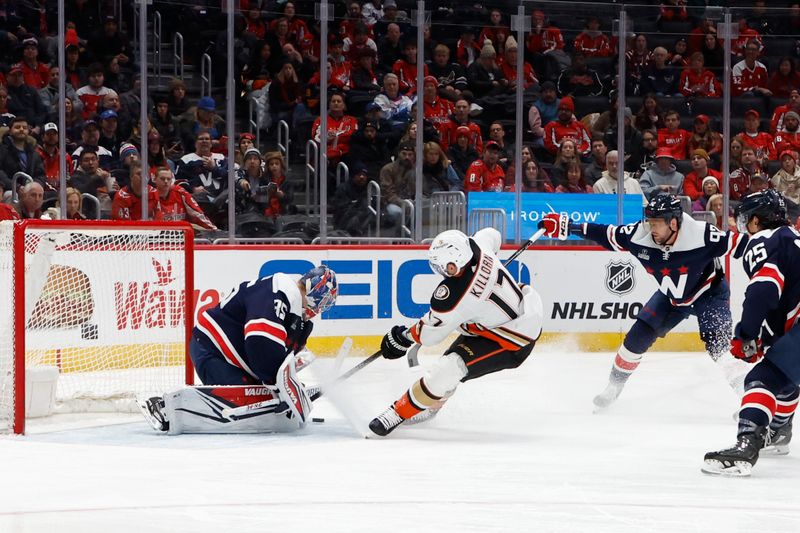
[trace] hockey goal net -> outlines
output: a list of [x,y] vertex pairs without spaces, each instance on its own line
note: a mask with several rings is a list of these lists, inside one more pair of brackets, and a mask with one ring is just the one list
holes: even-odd
[[26,417],[90,411],[136,411],[136,396],[161,393],[192,381],[193,371],[188,358],[188,341],[191,335],[193,302],[193,232],[187,224],[155,222],[118,223],[27,220],[22,222],[0,221],[0,293],[4,301],[0,308],[0,432],[24,433]]

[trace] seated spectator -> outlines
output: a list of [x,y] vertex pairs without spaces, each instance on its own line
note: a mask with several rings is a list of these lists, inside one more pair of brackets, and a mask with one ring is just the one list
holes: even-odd
[[566,181],[558,186],[555,192],[558,193],[589,193],[593,192],[592,187],[585,182],[583,167],[579,162],[572,162],[567,165],[566,172]]
[[[112,110],[105,110],[99,115],[100,134],[98,144],[105,148],[111,153],[115,163],[119,163],[119,147],[123,141],[118,134],[118,116],[116,112]],[[113,165],[118,167],[118,164]]]
[[531,29],[527,39],[527,50],[533,57],[533,68],[544,78],[555,78],[557,73],[569,68],[571,64],[571,60],[564,50],[565,43],[560,29],[547,20],[543,11],[536,9],[532,12],[532,22]]
[[721,157],[722,147],[722,139],[720,134],[711,130],[709,126],[710,118],[706,115],[700,114],[695,117],[691,134],[688,144],[688,150],[690,153],[698,149],[703,149],[712,160],[718,165]]
[[568,137],[572,139],[576,142],[576,147],[580,155],[589,153],[591,143],[591,139],[587,129],[581,122],[574,118],[574,104],[572,98],[567,96],[560,100],[558,108],[558,117],[557,121],[547,123],[544,129],[545,147],[551,154],[556,155],[563,139]]
[[[643,149],[642,133],[637,130],[633,125],[633,115],[630,107],[624,108],[624,136],[623,141],[624,145],[625,161],[624,163],[626,170],[631,171],[638,167],[636,161],[640,161],[643,157],[642,153]],[[603,137],[606,147],[617,147],[618,139],[617,124],[613,122],[610,128],[605,133]]]
[[26,117],[32,134],[37,136],[40,130],[40,125],[46,121],[47,115],[47,110],[42,102],[37,90],[25,84],[23,78],[22,68],[19,64],[15,64],[10,67],[7,77],[7,112],[19,117]]
[[[649,49],[646,35],[640,33],[635,36],[633,42],[633,46],[627,50],[625,55],[626,61],[626,70],[628,78],[626,87],[631,95],[639,95],[644,94],[640,86],[642,79],[643,73],[652,60],[652,54]],[[641,130],[646,128],[640,125],[636,125]]]
[[460,38],[456,44],[456,61],[464,68],[469,67],[479,56],[481,52],[484,40],[476,41],[474,29],[469,25],[461,27],[461,33]]
[[706,206],[708,211],[714,212],[715,218],[714,226],[723,231],[737,231],[735,221],[730,212],[727,217],[723,217],[723,198],[722,194],[715,194],[708,199]]
[[683,160],[687,158],[688,143],[691,135],[688,131],[680,128],[680,116],[677,111],[671,110],[665,114],[665,128],[658,129],[658,148],[667,150],[673,159]]
[[37,91],[43,88],[48,84],[50,75],[48,65],[39,62],[38,58],[39,54],[38,41],[35,37],[31,36],[22,40],[22,52],[21,65],[25,84]]
[[384,76],[384,83],[383,92],[375,97],[374,103],[380,107],[382,118],[388,120],[396,128],[405,128],[411,118],[410,113],[412,105],[411,99],[407,96],[400,94],[399,89],[399,80],[397,75],[393,73],[389,73]]
[[[246,10],[245,15],[245,32],[250,34],[257,39],[264,39],[267,28],[265,23],[261,17],[261,13],[259,9],[252,7]],[[286,30],[288,33],[288,24],[286,24]]]
[[[69,36],[65,37],[66,44],[65,51],[65,81],[72,86],[73,90],[85,85],[85,72],[83,67],[84,63],[82,60],[77,34],[74,34],[74,40],[70,41]],[[66,32],[69,34],[70,30]]]
[[77,147],[77,142],[79,141],[82,134],[84,123],[80,112],[73,104],[71,100],[66,99],[64,103],[65,111],[65,130],[66,146],[68,151],[74,151]]
[[343,51],[351,62],[356,62],[361,57],[363,57],[366,50],[372,51],[369,57],[373,58],[377,58],[377,46],[375,42],[369,35],[369,30],[363,22],[359,22],[355,24],[352,37],[347,37],[343,38]]
[[750,192],[752,182],[754,177],[762,175],[763,171],[758,161],[755,150],[751,145],[744,145],[741,150],[741,166],[732,172],[729,177],[729,200],[738,202]]
[[113,57],[106,63],[105,78],[104,83],[109,88],[119,93],[127,93],[133,86],[133,80],[128,71],[122,68],[117,57]]
[[268,182],[267,186],[268,200],[268,204],[264,212],[265,216],[275,218],[281,215],[296,213],[296,207],[293,202],[294,198],[294,189],[291,183],[286,179],[286,164],[282,155],[280,152],[268,152],[264,157],[266,166]]
[[168,92],[167,97],[170,116],[179,117],[188,111],[190,107],[190,103],[186,97],[187,91],[185,83],[181,80],[177,78],[172,78],[168,85]]
[[709,32],[704,35],[702,44],[699,51],[703,54],[705,67],[711,69],[716,72],[721,72],[724,65],[724,48],[722,43],[716,36],[716,31],[714,28],[714,32]]
[[739,24],[738,37],[732,42],[731,47],[733,54],[739,57],[747,57],[748,52],[747,48],[751,43],[755,45],[759,54],[762,51],[764,47],[760,33],[756,30],[748,26],[748,21],[743,17],[739,19]]
[[[118,136],[124,139],[128,139],[131,135],[133,130],[134,122],[131,112],[122,106],[120,97],[114,90],[110,90],[103,98],[101,107],[97,112],[101,114],[106,111],[114,111],[117,115],[117,125]],[[140,110],[139,101],[137,97],[137,107],[133,112],[137,117],[137,123]]]
[[643,132],[647,130],[657,130],[665,127],[664,114],[654,94],[648,94],[643,97],[642,106],[636,114],[634,122],[634,126],[639,130]]
[[523,168],[524,170],[522,178],[522,193],[528,192],[551,193],[555,192],[551,179],[545,170],[541,168],[538,162],[534,158],[524,163]]
[[439,87],[438,91],[440,96],[455,102],[460,97],[462,92],[468,88],[466,74],[464,67],[458,63],[450,61],[450,50],[446,45],[440,44],[435,47],[433,55],[433,60],[428,67],[431,76],[437,79]]
[[718,98],[722,96],[722,89],[720,83],[712,72],[705,68],[703,55],[699,51],[691,55],[689,67],[683,69],[680,75],[679,88],[680,92],[686,97],[709,98]]
[[185,183],[188,189],[194,195],[195,199],[203,203],[213,202],[227,190],[227,162],[223,155],[211,151],[211,134],[206,131],[201,131],[197,136],[195,143],[195,151],[188,153],[181,158],[177,165],[176,179],[180,182]]
[[[236,181],[237,213],[253,208],[257,211],[263,213],[268,206],[268,186],[270,181],[263,164],[262,156],[258,149],[251,146],[245,152],[241,165],[236,174]],[[238,210],[240,203],[243,208]]]
[[[607,167],[602,176],[593,186],[593,192],[599,194],[618,194],[618,182],[619,160],[618,153],[615,149],[607,153],[606,158],[606,163]],[[625,194],[638,194],[642,195],[643,201],[643,205],[647,205],[647,201],[638,182],[630,172],[623,172],[623,189]]]
[[[129,184],[121,187],[112,200],[111,220],[128,220],[137,221],[142,219],[142,205],[141,201],[142,187],[141,176],[142,178],[142,170],[141,165],[137,160],[129,165]],[[148,218],[152,219],[158,200],[158,194],[155,188],[148,184]]]
[[790,92],[789,101],[784,105],[776,107],[771,119],[771,133],[775,135],[784,129],[783,121],[786,113],[790,111],[800,114],[800,91],[795,89]]
[[107,62],[114,57],[123,66],[129,68],[132,64],[133,52],[131,43],[127,36],[119,31],[116,17],[112,15],[106,15],[103,20],[103,26],[91,35],[88,48],[93,51],[97,60],[101,62]]
[[[6,182],[5,178],[2,179],[0,179],[0,221],[9,220],[19,220],[19,214],[13,206],[3,202],[6,186]],[[2,174],[1,170],[0,174]]]
[[640,86],[641,93],[652,93],[658,96],[670,97],[679,93],[679,75],[680,71],[668,63],[669,56],[667,50],[662,47],[656,47],[652,53],[652,62],[641,71]]
[[387,31],[385,35],[379,39],[378,46],[378,69],[383,74],[391,72],[393,66],[402,56],[402,52],[401,31],[399,25],[395,23],[390,23],[387,27]]
[[[415,39],[409,37],[404,41],[403,50],[403,57],[395,62],[391,71],[398,77],[399,90],[410,97],[416,93],[417,71],[417,47]],[[429,76],[427,65],[424,65],[424,76]]]
[[513,163],[515,156],[515,147],[513,143],[505,140],[506,134],[503,125],[499,122],[492,122],[489,127],[489,140],[494,141],[498,148],[498,163],[505,169],[507,169],[509,165]]
[[591,145],[591,159],[589,163],[585,168],[583,173],[583,177],[587,184],[592,185],[600,178],[606,166],[605,160],[607,154],[608,148],[603,138],[593,138]]
[[376,95],[380,90],[374,66],[375,60],[375,53],[370,47],[363,47],[357,54],[352,62],[352,68],[349,83],[350,90],[358,91],[372,96]]
[[772,176],[771,181],[772,186],[786,198],[787,202],[793,202],[795,212],[800,204],[800,167],[797,166],[798,153],[792,150],[783,150],[780,155],[781,168]]
[[[172,145],[171,149],[164,146],[163,140],[157,130],[153,127],[148,134],[147,140],[148,160],[149,169],[147,173],[149,182],[155,177],[155,173],[158,168],[166,166],[170,168],[175,174],[177,165],[174,161],[167,156],[167,152],[175,152],[175,144]],[[179,163],[182,160],[178,159]]]
[[689,66],[688,45],[686,38],[680,37],[676,40],[671,52],[669,52],[669,65],[676,68],[679,72],[686,67]]
[[483,143],[481,129],[471,118],[469,113],[470,109],[470,103],[465,99],[461,98],[456,101],[453,113],[450,117],[445,129],[446,134],[442,135],[442,142],[440,143],[444,150],[448,150],[450,146],[456,142],[456,136],[460,127],[464,127],[468,128],[470,137],[468,144],[474,148],[480,155],[483,150]]
[[107,170],[100,168],[97,150],[90,146],[85,146],[78,159],[78,167],[69,178],[67,182],[69,186],[75,188],[81,192],[91,194],[99,200],[102,212],[106,213],[111,210],[111,195],[117,192],[119,185]]
[[243,68],[241,74],[241,81],[244,86],[243,90],[247,96],[247,100],[253,102],[256,109],[256,118],[257,126],[263,130],[269,130],[272,126],[268,96],[274,72],[278,70],[278,58],[273,56],[271,45],[265,41],[259,41],[256,45],[250,61]]
[[[58,92],[60,70],[57,65],[49,67],[49,80],[47,84],[39,90],[38,94],[46,110],[48,120],[55,122],[58,120],[59,107]],[[75,90],[69,83],[65,83],[65,97],[72,101],[73,105],[80,104],[80,100],[77,98]]]
[[440,139],[448,139],[451,120],[450,117],[454,111],[454,107],[452,102],[438,95],[438,80],[433,76],[426,76],[424,80],[423,87],[424,117],[433,124],[437,131]]
[[708,176],[702,180],[701,189],[701,193],[695,201],[693,202],[692,207],[693,212],[702,211],[707,211],[707,205],[710,197],[720,192],[719,185],[719,179],[713,176]]
[[457,191],[462,189],[463,185],[463,180],[459,180],[459,176],[448,160],[444,152],[438,144],[434,142],[430,142],[424,144],[423,155],[423,196],[428,197],[434,192],[449,191]]
[[[59,141],[58,128],[55,123],[46,123],[43,129],[42,142],[40,146],[37,146],[36,150],[42,160],[44,168],[44,184],[46,191],[58,191],[60,183],[60,163],[61,159],[59,149]],[[73,168],[72,159],[69,154],[65,154],[66,160],[66,174],[68,175]]]
[[559,92],[562,96],[567,95],[575,97],[594,96],[598,96],[602,94],[603,90],[603,85],[597,72],[593,69],[589,68],[585,56],[581,53],[574,53],[572,61],[572,66],[568,69],[562,71],[558,79],[558,86]]
[[0,171],[4,172],[8,179],[12,180],[14,175],[18,172],[24,172],[42,185],[46,182],[45,170],[42,159],[35,148],[35,142],[30,144],[29,139],[30,130],[28,121],[22,116],[17,116],[10,121],[8,132],[0,144]]
[[791,150],[796,151],[800,150],[800,115],[792,110],[784,114],[783,121],[783,129],[777,133],[774,140],[776,153],[781,153],[786,150]]
[[745,49],[744,59],[737,63],[732,68],[732,96],[736,97],[745,95],[756,96],[771,96],[772,92],[768,88],[768,72],[766,66],[757,60],[760,49],[758,42],[754,40],[749,40]]
[[541,120],[541,124],[547,124],[558,119],[558,112],[560,101],[557,97],[557,88],[554,82],[548,80],[541,83],[541,96],[534,102],[533,106],[538,110]]
[[775,98],[790,98],[791,93],[800,86],[800,74],[796,70],[794,59],[790,57],[782,57],[778,65],[778,69],[772,74],[767,84],[767,87]]
[[387,164],[381,169],[379,178],[380,182],[382,207],[384,211],[389,225],[398,227],[403,213],[403,199],[414,199],[416,190],[415,165],[415,148],[413,144],[401,142],[396,160]]
[[460,180],[464,180],[469,167],[472,163],[480,158],[479,152],[477,151],[473,142],[473,131],[467,126],[458,126],[455,130],[455,141],[450,143],[447,153],[451,166],[456,172]]
[[224,119],[216,113],[216,104],[213,98],[209,96],[205,96],[200,98],[194,110],[191,109],[179,118],[182,143],[187,151],[191,151],[195,149],[195,137],[202,131],[208,133],[211,138],[211,149],[218,152],[220,139],[226,130],[226,125]]
[[[512,159],[509,163],[506,169],[506,183],[513,187],[515,186],[516,176],[515,166],[516,164],[516,159]],[[531,160],[534,156],[531,147],[527,145],[523,145],[520,151],[521,153],[521,167],[524,169],[527,162]]]
[[377,130],[377,137],[383,140],[391,152],[395,149],[403,133],[400,129],[396,128],[387,120],[383,119],[380,107],[374,102],[370,102],[366,105],[364,114],[359,123],[359,129],[361,128],[361,124],[367,122],[371,122]]
[[759,131],[760,125],[760,114],[755,109],[750,109],[745,112],[744,131],[735,136],[742,141],[744,145],[752,147],[755,151],[756,157],[762,166],[769,160],[776,158],[775,142],[773,136],[766,132]]
[[374,224],[375,218],[369,209],[367,186],[370,180],[366,166],[355,162],[352,167],[350,179],[337,188],[332,204],[334,228],[345,231],[352,236],[365,236],[369,234],[370,229]]
[[162,96],[158,96],[154,98],[155,102],[151,116],[150,114],[151,127],[156,129],[166,144],[172,144],[180,141],[179,121],[169,113],[169,108],[166,97]]
[[483,27],[479,36],[479,42],[484,43],[487,39],[491,41],[496,51],[502,55],[505,51],[506,39],[510,34],[510,28],[504,24],[502,10],[494,8],[490,12],[489,25]]
[[390,157],[388,148],[386,138],[378,135],[378,128],[376,123],[368,120],[360,125],[358,130],[352,137],[350,149],[348,156],[348,165],[352,166],[355,162],[366,167],[369,176],[377,177],[382,167],[390,161]]
[[657,151],[655,163],[650,166],[642,175],[639,181],[643,192],[648,199],[663,193],[678,195],[684,195],[683,191],[684,175],[677,171],[674,162],[675,159],[670,149],[661,146]]
[[[508,82],[508,90],[512,92],[516,91],[518,51],[518,44],[513,36],[509,36],[506,42],[504,55],[498,61],[501,73]],[[524,83],[523,88],[527,89],[539,82],[531,65],[527,62],[523,61],[523,75]]]
[[[335,168],[339,161],[348,154],[352,135],[358,130],[357,118],[345,114],[346,108],[344,98],[341,94],[333,93],[329,99],[327,127],[327,156],[329,160],[329,168]],[[318,143],[323,144],[320,129],[321,121],[319,117],[313,123],[311,136]]]
[[105,170],[110,170],[114,168],[118,162],[110,151],[104,147],[99,145],[100,135],[100,130],[96,121],[91,119],[84,122],[81,132],[81,144],[73,151],[72,155],[73,165],[77,165],[83,150],[87,148],[92,148],[95,152],[99,160],[100,167]]
[[66,219],[71,220],[86,220],[87,218],[83,213],[83,200],[81,192],[74,188],[68,187],[66,191]]
[[584,30],[575,38],[574,45],[575,52],[581,53],[587,57],[608,57],[612,55],[613,51],[608,37],[601,32],[600,27],[601,23],[599,17],[595,16],[590,16],[587,20]]
[[268,98],[269,104],[265,111],[271,114],[271,120],[266,122],[276,124],[282,120],[286,121],[293,131],[297,131],[299,121],[308,116],[309,112],[303,101],[304,88],[295,70],[293,63],[284,60],[279,71],[270,85],[268,91]]
[[498,162],[500,154],[500,146],[494,141],[489,139],[484,148],[483,157],[473,162],[468,169],[464,184],[464,191],[467,192],[489,191],[494,192],[501,192],[506,189],[505,172],[502,167]]
[[55,208],[50,208],[43,211],[44,191],[41,184],[36,181],[31,181],[20,187],[19,199],[15,206],[20,219],[32,219],[55,220],[59,218],[59,211]]
[[656,153],[658,146],[658,133],[654,130],[645,130],[641,136],[641,145],[638,150],[634,151],[632,155],[628,156],[624,163],[625,168],[629,171],[633,173],[634,177],[638,180],[644,172],[649,168],[651,164],[655,162]]
[[506,80],[496,63],[496,53],[492,43],[488,40],[484,42],[479,58],[470,65],[467,69],[467,79],[470,90],[476,98],[505,93],[508,87],[508,80]]
[[566,183],[566,178],[567,169],[570,164],[580,162],[580,158],[576,146],[574,139],[570,138],[565,138],[560,146],[553,166],[550,172],[555,187]]
[[81,101],[83,105],[82,116],[84,120],[88,120],[96,115],[104,97],[111,89],[104,85],[105,77],[103,65],[99,63],[92,63],[88,69],[88,84],[81,87],[76,91],[76,95]]
[[698,200],[701,196],[703,191],[702,183],[708,177],[716,178],[718,186],[722,178],[721,173],[709,167],[710,158],[708,153],[703,148],[699,148],[692,151],[691,158],[692,172],[686,175],[684,182],[684,194],[694,201]]
[[161,168],[157,171],[154,182],[157,193],[157,197],[154,207],[154,219],[161,221],[188,221],[198,230],[217,230],[216,226],[212,223],[192,196],[184,188],[174,185],[174,177],[172,171],[168,168]]

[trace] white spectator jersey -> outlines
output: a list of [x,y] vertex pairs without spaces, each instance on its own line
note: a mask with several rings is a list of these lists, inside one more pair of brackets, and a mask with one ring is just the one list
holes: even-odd
[[500,248],[501,236],[494,228],[485,228],[469,239],[474,256],[461,275],[456,277],[446,278],[438,285],[432,296],[430,311],[408,330],[414,341],[423,345],[437,345],[456,329],[463,335],[488,337],[508,350],[516,351],[538,338],[541,332],[542,316],[542,305],[540,297],[532,287],[518,285],[496,255]]

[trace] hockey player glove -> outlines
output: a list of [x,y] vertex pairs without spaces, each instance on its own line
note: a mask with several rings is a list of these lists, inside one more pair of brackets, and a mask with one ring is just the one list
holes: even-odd
[[733,338],[731,341],[731,352],[733,356],[749,363],[757,363],[764,355],[762,343],[761,339],[751,340],[743,340],[739,338]]
[[545,236],[552,238],[556,238],[560,240],[566,240],[570,234],[574,234],[583,236],[583,225],[571,223],[569,216],[565,213],[558,214],[556,213],[549,213],[544,216],[537,226],[540,229],[545,228]]
[[289,322],[287,330],[286,346],[289,353],[298,353],[304,348],[315,324],[310,320],[305,320],[298,316],[292,315]]
[[407,336],[406,332],[407,328],[401,325],[395,325],[384,337],[381,344],[381,354],[387,359],[396,359],[405,356],[409,348],[415,343]]

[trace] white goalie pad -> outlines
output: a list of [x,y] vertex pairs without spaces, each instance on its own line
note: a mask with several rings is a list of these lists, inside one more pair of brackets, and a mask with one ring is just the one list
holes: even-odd
[[288,405],[289,409],[295,418],[299,420],[301,425],[305,424],[309,414],[313,408],[313,403],[303,384],[299,380],[297,374],[297,361],[295,356],[291,355],[285,359],[278,372],[276,379],[279,398]]

